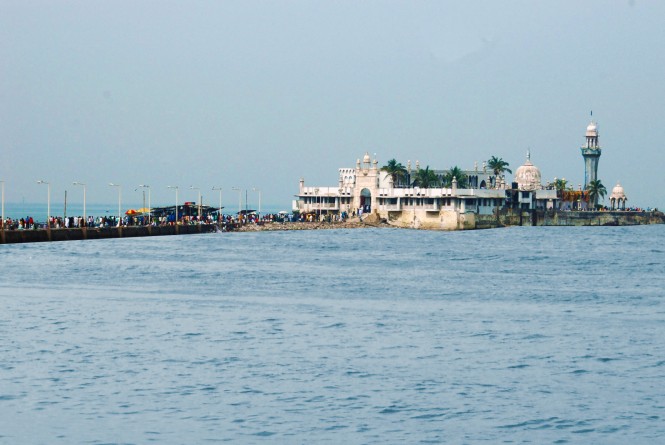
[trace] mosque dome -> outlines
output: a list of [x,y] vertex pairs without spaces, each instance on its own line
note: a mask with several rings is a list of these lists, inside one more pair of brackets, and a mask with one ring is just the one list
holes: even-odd
[[515,171],[515,182],[517,182],[519,190],[531,191],[541,188],[541,173],[539,169],[530,162],[530,153],[527,153],[527,161]]
[[586,136],[598,136],[598,128],[597,123],[596,123],[592,121],[587,127],[586,132]]
[[369,154],[366,152],[363,158],[363,163],[367,163],[367,164],[371,163],[371,159]]
[[618,181],[617,184],[612,190],[612,192],[610,196],[611,199],[626,199],[626,195],[625,194],[624,189],[620,184]]

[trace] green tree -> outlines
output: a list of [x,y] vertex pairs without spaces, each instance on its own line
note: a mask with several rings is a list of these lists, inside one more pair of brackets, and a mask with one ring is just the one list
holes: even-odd
[[512,173],[512,170],[508,168],[509,163],[505,161],[501,158],[499,158],[492,156],[487,162],[488,167],[492,170],[495,176],[497,177],[505,172]]
[[438,177],[435,172],[429,169],[429,165],[425,169],[421,169],[417,170],[414,181],[413,180],[413,185],[423,188],[432,188],[440,186],[440,181]]
[[387,172],[391,177],[393,181],[393,185],[395,186],[403,182],[406,177],[407,173],[406,168],[402,164],[398,162],[394,159],[389,160],[387,164],[382,167],[381,170]]
[[557,196],[559,201],[559,208],[561,208],[562,204],[566,197],[566,192],[568,189],[568,183],[565,178],[557,179],[555,178],[553,185],[557,192]]
[[568,185],[568,181],[564,178],[558,179],[555,178],[553,185],[555,189],[557,192],[557,196],[560,200],[564,198],[564,192],[565,192],[569,189]]
[[563,191],[567,190],[567,179],[566,181],[564,177],[560,179],[556,179],[553,183],[554,188],[556,189],[559,195],[559,197],[561,197],[560,195]]
[[586,189],[588,193],[590,204],[592,204],[594,209],[595,209],[598,203],[598,199],[599,197],[604,199],[607,193],[607,191],[605,187],[600,180],[593,180],[588,183]]
[[443,186],[447,188],[452,187],[452,182],[453,178],[456,178],[458,184],[458,188],[468,188],[468,178],[466,174],[458,166],[454,166],[449,169],[444,176],[443,181]]

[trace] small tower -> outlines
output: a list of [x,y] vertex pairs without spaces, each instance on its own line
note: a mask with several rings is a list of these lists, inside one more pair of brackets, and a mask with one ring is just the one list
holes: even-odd
[[626,204],[627,198],[625,194],[624,189],[618,181],[617,184],[613,189],[610,198],[611,210],[625,210],[625,206]]
[[601,155],[601,148],[598,142],[598,131],[597,122],[591,121],[586,130],[586,144],[581,147],[581,152],[585,162],[585,170],[584,191],[590,182],[597,180],[597,174],[598,162]]
[[367,151],[362,159],[362,163],[358,159],[356,170],[354,175],[355,181],[353,191],[353,208],[362,208],[363,212],[376,211],[376,205],[378,193],[380,171],[377,160],[372,161]]

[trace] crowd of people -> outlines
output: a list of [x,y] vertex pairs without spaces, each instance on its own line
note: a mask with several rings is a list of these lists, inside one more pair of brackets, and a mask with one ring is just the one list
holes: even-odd
[[[31,216],[18,219],[6,218],[4,222],[0,221],[5,230],[20,230],[43,229],[49,228],[54,229],[69,229],[86,227],[91,228],[139,226],[144,226],[173,225],[175,220],[174,215],[155,217],[150,217],[146,215],[139,216],[125,216],[119,219],[117,216],[106,216],[100,217],[88,216],[85,218],[81,216],[59,217],[50,217],[48,223],[35,221]],[[198,218],[197,216],[184,216],[179,218],[179,224],[210,224],[215,223],[215,219],[211,216]]]
[[[624,209],[615,208],[615,209],[605,206],[603,206],[594,211],[602,211],[600,212],[609,211],[614,211],[637,212],[658,212],[658,208],[653,208],[653,209],[649,207],[645,208],[637,207],[628,207]],[[590,211],[590,209],[583,207],[580,208],[569,203],[565,203],[569,205],[564,205],[558,210],[567,211]]]
[[[48,223],[36,221],[33,217],[29,216],[19,219],[5,218],[0,224],[5,230],[63,229],[116,227],[141,226],[162,226],[175,224],[175,214],[168,214],[159,216],[145,215],[127,215],[121,218],[114,216],[104,216],[100,217],[88,216],[50,217]],[[232,227],[247,224],[260,224],[274,222],[312,221],[306,215],[280,214],[273,214],[259,215],[255,213],[246,214],[242,213],[238,215],[224,215],[220,218],[213,214],[199,216],[195,215],[178,215],[178,225],[213,224],[219,224],[223,227]]]

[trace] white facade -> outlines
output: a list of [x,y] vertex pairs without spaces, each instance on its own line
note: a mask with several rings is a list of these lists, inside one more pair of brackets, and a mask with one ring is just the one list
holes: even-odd
[[[293,210],[301,213],[321,215],[345,213],[349,217],[359,216],[383,219],[396,226],[447,229],[474,228],[478,217],[496,217],[498,210],[507,206],[520,209],[552,208],[556,197],[556,190],[544,190],[540,184],[540,172],[527,161],[537,173],[537,186],[531,181],[528,191],[523,189],[515,195],[514,191],[507,190],[504,177],[496,178],[484,165],[482,170],[475,169],[464,172],[475,187],[471,188],[458,188],[456,179],[450,188],[395,187],[391,177],[379,168],[377,159],[373,160],[366,153],[362,160],[358,159],[355,168],[340,168],[338,186],[307,186],[301,178],[297,198],[293,204]],[[445,171],[433,170],[440,178]],[[410,177],[410,161],[407,168]]]

